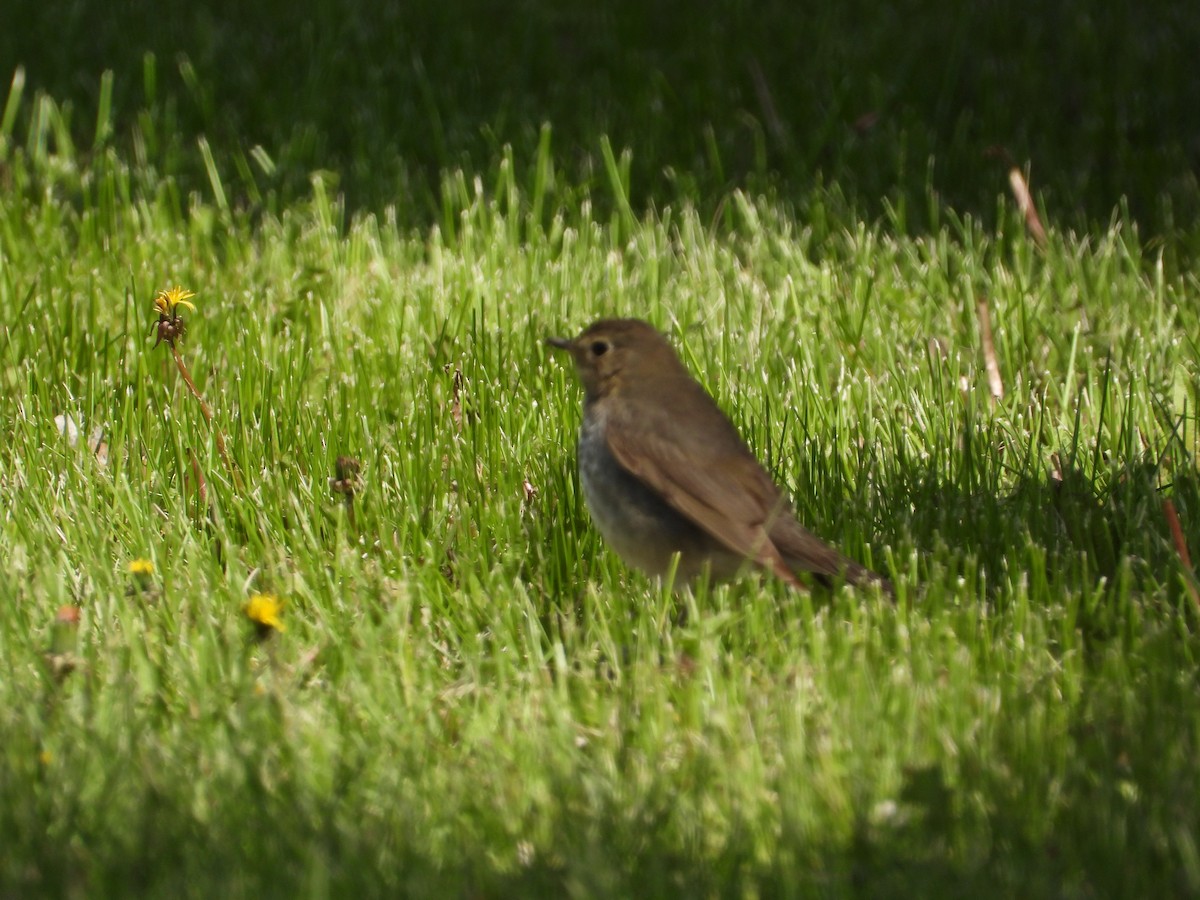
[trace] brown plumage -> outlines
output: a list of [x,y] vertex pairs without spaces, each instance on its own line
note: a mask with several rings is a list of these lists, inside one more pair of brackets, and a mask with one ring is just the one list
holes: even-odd
[[797,522],[786,499],[715,402],[685,368],[666,339],[647,323],[634,319],[599,320],[573,339],[551,338],[548,344],[571,352],[586,394],[579,446],[580,477],[587,503],[600,532],[626,562],[658,577],[667,571],[674,553],[680,553],[679,574],[690,579],[709,567],[715,578],[729,577],[748,559],[795,586],[802,587],[795,571],[809,571],[825,582],[841,577],[853,584],[876,584],[891,595],[891,583],[821,541]]

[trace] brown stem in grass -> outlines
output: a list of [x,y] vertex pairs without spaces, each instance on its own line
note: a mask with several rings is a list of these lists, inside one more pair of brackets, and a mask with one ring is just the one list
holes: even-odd
[[990,392],[993,402],[1001,401],[1004,396],[1004,388],[997,360],[990,318],[989,303],[987,297],[978,297],[976,306],[984,357]]
[[[189,448],[188,452],[190,457],[192,471],[196,484],[196,495],[198,502],[198,507],[206,512],[210,511],[208,500],[207,487],[206,480],[195,453]],[[199,520],[204,516],[198,516]]]
[[1195,607],[1200,613],[1200,593],[1194,583],[1195,573],[1179,519],[1172,500],[1168,498],[1163,500],[1162,506],[1164,514],[1171,532],[1176,551],[1185,568],[1185,584]]
[[188,388],[199,404],[202,412],[214,436],[218,451],[233,480],[235,488],[240,491],[243,487],[240,475],[234,466],[227,450],[221,430],[214,423],[214,418],[211,409],[196,386],[176,346],[171,342],[171,349],[178,369]]
[[1002,146],[991,146],[984,151],[984,156],[998,160],[1007,167],[1010,187],[1020,211],[1024,218],[1027,229],[1035,244],[1040,250],[1045,248],[1047,236],[1035,203],[1024,175],[1006,148]]

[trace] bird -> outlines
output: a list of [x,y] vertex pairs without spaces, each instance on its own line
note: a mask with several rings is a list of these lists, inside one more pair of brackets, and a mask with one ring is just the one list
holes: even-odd
[[667,339],[648,322],[631,318],[599,319],[573,338],[548,337],[547,345],[571,354],[584,391],[583,416],[577,445],[579,479],[593,522],[609,546],[629,565],[659,579],[666,577],[679,554],[675,576],[689,583],[707,572],[715,581],[734,577],[749,561],[798,589],[806,587],[796,573],[806,571],[826,587],[840,579],[855,586],[874,585],[894,598],[892,583],[819,539],[797,521],[787,498],[740,436],[730,419],[686,368]]

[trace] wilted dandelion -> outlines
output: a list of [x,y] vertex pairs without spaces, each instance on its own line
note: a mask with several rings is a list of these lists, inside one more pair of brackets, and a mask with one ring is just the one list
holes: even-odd
[[196,293],[177,285],[174,287],[160,291],[153,301],[154,310],[158,313],[156,347],[161,343],[166,343],[170,347],[179,372],[189,390],[199,404],[206,421],[213,432],[218,451],[236,486],[241,489],[241,479],[230,458],[221,431],[213,422],[213,413],[195,384],[176,344],[184,336],[186,329],[180,306],[195,312],[196,306],[189,301]]
[[359,476],[361,465],[360,461],[352,457],[343,455],[338,457],[335,464],[335,477],[329,479],[329,487],[333,493],[342,495],[346,508],[351,527],[355,528],[355,520],[354,501],[356,493],[361,488],[361,482]]
[[337,457],[335,464],[335,477],[328,480],[331,492],[343,495],[349,504],[352,500],[360,486],[359,473],[361,469],[361,463],[355,458],[345,455]]
[[189,300],[196,294],[179,286],[160,291],[154,300],[154,308],[159,314],[157,325],[157,338],[155,346],[164,341],[174,348],[175,342],[183,337],[186,331],[185,322],[181,317],[179,307],[183,306],[194,312],[196,307]]

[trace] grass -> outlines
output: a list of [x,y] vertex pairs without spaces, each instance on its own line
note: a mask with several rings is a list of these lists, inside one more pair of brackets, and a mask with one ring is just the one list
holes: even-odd
[[[599,143],[593,176],[574,174],[550,127],[477,165],[438,168],[423,218],[389,206],[348,208],[333,171],[301,174],[288,142],[251,151],[178,141],[169,98],[127,126],[103,104],[87,130],[68,104],[34,91],[13,99],[0,127],[0,561],[0,894],[90,896],[504,895],[593,896],[1146,896],[1199,894],[1197,610],[1162,507],[1170,499],[1192,552],[1200,552],[1198,287],[1186,229],[1145,238],[1128,209],[1089,233],[1054,227],[1039,251],[1006,201],[976,212],[926,191],[880,217],[867,220],[837,183],[789,200],[786,185],[636,198],[637,141]],[[541,343],[610,313],[640,315],[664,329],[794,498],[800,517],[821,535],[896,578],[900,603],[850,591],[808,597],[753,577],[675,597],[623,567],[599,542],[576,489],[573,445],[581,395],[572,375]],[[153,347],[153,294],[176,283],[197,292],[180,352],[215,416],[210,427],[165,346]],[[258,591],[283,597],[285,630],[260,641],[242,606]],[[975,306],[988,300],[1005,397],[990,397]],[[329,489],[343,455],[361,462],[353,502]],[[152,132],[179,157],[138,154]],[[68,415],[80,429],[73,444],[55,420]],[[149,580],[127,571],[140,558],[155,564]]]

